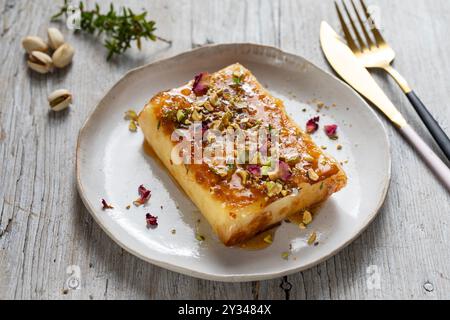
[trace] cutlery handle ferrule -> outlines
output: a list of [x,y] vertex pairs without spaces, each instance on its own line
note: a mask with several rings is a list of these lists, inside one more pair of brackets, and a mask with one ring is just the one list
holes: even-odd
[[450,191],[450,170],[442,160],[437,156],[414,130],[411,126],[407,125],[399,128],[399,129],[405,138],[416,150],[420,154],[422,158],[436,176],[442,183],[449,193]]
[[441,149],[445,155],[448,160],[450,160],[450,140],[449,138],[434,118],[430,113],[422,102],[415,93],[413,90],[405,94],[422,120]]

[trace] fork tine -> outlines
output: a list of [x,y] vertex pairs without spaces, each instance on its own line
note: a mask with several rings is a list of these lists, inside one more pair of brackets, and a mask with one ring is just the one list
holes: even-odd
[[370,48],[374,46],[374,44],[368,33],[365,25],[361,18],[361,17],[357,9],[353,0],[351,0],[351,3],[355,12],[360,25],[365,37],[369,47]]
[[340,22],[348,45],[353,52],[360,52],[360,50],[356,45],[352,37],[348,28],[342,15],[338,5],[336,1],[335,0],[335,5]]
[[342,3],[343,5],[353,30],[356,36],[358,42],[362,51],[367,50],[367,47],[362,38],[354,22],[346,5],[344,0],[342,0]]
[[371,30],[375,38],[376,42],[378,46],[386,43],[384,39],[379,31],[378,27],[375,24],[375,23],[371,17],[363,0],[360,0],[361,5],[363,8],[367,19],[372,21],[372,25]]

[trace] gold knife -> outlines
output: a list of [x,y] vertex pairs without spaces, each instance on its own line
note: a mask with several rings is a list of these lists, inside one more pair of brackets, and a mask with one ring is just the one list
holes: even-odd
[[388,119],[392,121],[405,138],[420,155],[430,168],[441,181],[449,193],[450,191],[450,170],[444,163],[429,147],[407,122],[391,101],[385,94],[367,70],[335,31],[331,28],[329,24],[323,21],[321,25],[320,34],[320,40],[323,51],[328,61],[335,71],[353,88],[384,113]]

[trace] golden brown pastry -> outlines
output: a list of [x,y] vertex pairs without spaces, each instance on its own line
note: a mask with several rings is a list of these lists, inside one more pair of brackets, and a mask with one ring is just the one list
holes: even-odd
[[[346,185],[347,177],[336,161],[322,151],[286,114],[282,101],[272,96],[256,79],[251,72],[239,64],[234,64],[212,74],[202,73],[181,87],[156,94],[140,113],[138,121],[147,141],[165,166],[200,210],[224,244],[229,246],[238,244],[279,222],[286,217],[323,201]],[[194,163],[194,145],[210,151],[221,139],[217,132],[225,136],[226,132],[243,132],[251,134],[265,129],[269,137],[255,148],[239,145],[230,153],[211,152],[215,157],[201,159],[201,163]],[[180,141],[172,141],[172,133],[177,129],[192,133],[194,124],[199,124],[203,138],[200,142],[184,144],[191,147],[180,153]],[[186,155],[191,155],[191,162],[179,163]],[[278,140],[278,153],[274,147]],[[235,156],[230,161],[230,154]],[[266,154],[262,147],[268,150]]]

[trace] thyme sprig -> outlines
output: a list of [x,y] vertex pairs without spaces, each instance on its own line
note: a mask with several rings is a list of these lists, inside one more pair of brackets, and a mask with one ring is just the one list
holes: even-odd
[[[129,8],[123,7],[117,11],[112,3],[110,4],[109,11],[101,14],[100,7],[96,2],[94,9],[90,10],[86,8],[82,0],[79,5],[81,19],[80,20],[80,29],[91,34],[98,35],[105,34],[104,45],[108,51],[107,60],[109,60],[115,55],[120,55],[130,48],[133,41],[135,41],[138,48],[141,49],[141,39],[154,41],[159,40],[170,44],[172,42],[157,36],[154,33],[156,29],[155,25],[155,21],[146,19],[147,11],[143,11],[142,13],[136,14]],[[67,17],[70,13],[68,0],[64,0],[64,4],[56,14],[52,16],[51,20],[54,21],[65,15]]]

